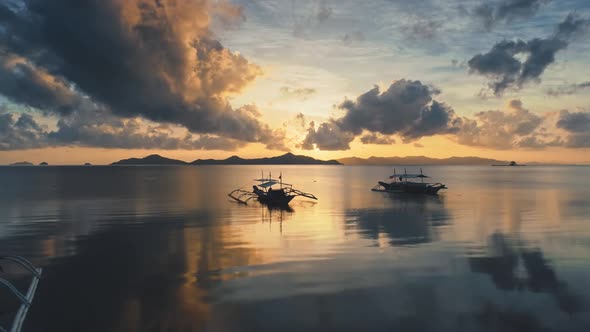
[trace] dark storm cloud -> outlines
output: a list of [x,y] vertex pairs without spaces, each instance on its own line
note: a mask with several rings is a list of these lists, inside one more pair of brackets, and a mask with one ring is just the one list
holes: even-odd
[[590,133],[590,112],[570,112],[566,110],[560,111],[559,119],[556,126],[569,132],[574,133]]
[[499,23],[512,21],[516,19],[531,17],[544,5],[550,2],[550,0],[504,0],[492,2],[487,1],[482,3],[473,10],[473,14],[480,20],[485,28],[489,30]]
[[75,112],[62,118],[57,122],[56,129],[52,131],[38,124],[30,114],[24,113],[20,114],[6,113],[0,110],[0,150],[19,150],[37,148],[64,146],[77,146],[107,148],[136,149],[185,149],[190,150],[199,149],[210,150],[214,149],[225,150],[234,150],[245,145],[244,141],[209,135],[200,135],[196,137],[188,133],[183,136],[174,136],[172,130],[166,126],[148,126],[136,119],[122,119],[111,114],[105,110],[98,110],[94,113],[83,113]]
[[67,87],[65,82],[37,68],[25,59],[18,56],[2,54],[0,50],[0,94],[7,96],[13,101],[20,104],[31,106],[44,111],[65,114],[69,114],[81,105],[83,98]]
[[337,121],[344,129],[358,135],[364,130],[380,133],[386,135],[398,134],[405,138],[411,139],[430,135],[447,133],[453,130],[451,121],[454,116],[453,110],[438,102],[433,100],[433,96],[439,93],[438,90],[423,84],[419,81],[399,80],[390,85],[386,91],[381,92],[378,86],[357,97],[356,101],[347,100],[340,104],[339,108],[346,111],[345,115]]
[[361,143],[365,144],[369,144],[386,145],[395,144],[395,139],[394,139],[390,137],[377,134],[373,133],[369,133],[371,134],[366,134],[360,137],[360,139]]
[[418,81],[400,80],[391,84],[387,90],[382,92],[377,86],[358,97],[355,101],[347,100],[337,106],[346,112],[341,118],[332,120],[317,127],[310,127],[302,148],[311,149],[315,143],[322,150],[318,138],[322,138],[322,142],[329,141],[331,149],[348,149],[351,141],[365,131],[374,134],[379,134],[387,136],[397,134],[407,141],[413,140],[426,136],[454,133],[459,128],[460,122],[451,108],[432,99],[439,91]]
[[[540,81],[542,74],[549,65],[555,62],[555,57],[558,52],[568,47],[574,37],[586,31],[590,24],[590,20],[577,18],[569,14],[566,19],[558,25],[556,32],[552,37],[543,39],[537,38],[527,41],[502,41],[493,46],[489,53],[478,54],[469,60],[468,64],[471,72],[486,76],[493,80],[488,84],[496,96],[500,95],[507,89],[521,89],[525,83],[533,81]],[[517,56],[525,56],[526,60],[522,61]]]
[[527,149],[535,149],[539,150],[544,149],[548,147],[557,147],[564,146],[565,144],[561,137],[558,136],[547,139],[547,135],[538,134],[534,134],[527,137],[521,139],[515,142],[515,147]]
[[586,32],[590,26],[590,19],[581,19],[577,17],[573,14],[569,14],[564,21],[559,24],[556,31],[555,38],[566,40],[573,38]]
[[587,89],[590,88],[590,81],[585,82],[560,86],[556,88],[551,88],[547,90],[547,94],[555,97],[563,95],[570,95],[575,94],[581,90]]
[[[226,97],[238,92],[260,74],[261,70],[239,54],[231,52],[214,39],[209,29],[211,15],[222,16],[226,21],[243,13],[231,5],[210,5],[208,1],[128,1],[106,0],[83,1],[67,0],[27,0],[25,8],[16,11],[0,3],[0,61],[3,75],[0,81],[0,92],[15,102],[58,113],[67,113],[77,107],[77,100],[88,97],[94,102],[109,108],[114,115],[125,118],[141,117],[152,121],[181,125],[195,133],[215,134],[248,142],[260,142],[274,145],[282,137],[275,137],[273,131],[258,120],[258,114],[241,108],[233,110]],[[14,66],[12,59],[18,59],[22,62]],[[32,91],[25,95],[22,88]]]
[[[362,144],[395,144],[393,135],[397,135],[406,143],[428,136],[445,135],[462,145],[481,147],[498,150],[519,149],[542,149],[550,147],[590,147],[590,113],[584,112],[573,113],[562,111],[556,127],[570,132],[564,136],[556,132],[547,130],[547,126],[553,127],[555,123],[549,122],[552,117],[539,115],[526,109],[521,100],[515,99],[509,101],[505,110],[491,110],[477,113],[472,117],[460,117],[448,106],[433,99],[439,91],[418,81],[401,80],[392,84],[387,90],[382,92],[376,87],[357,97],[355,101],[347,100],[338,106],[346,113],[338,118],[333,118],[319,126],[312,122],[300,147],[304,149],[337,150],[348,150],[352,141],[359,136]],[[306,123],[302,115],[302,123]]]
[[2,107],[0,107],[0,151],[19,149],[27,149],[41,147],[44,136],[41,128],[29,114],[20,114],[4,113]]
[[482,3],[482,4],[478,6],[473,10],[473,14],[481,21],[483,25],[487,30],[491,30],[495,22],[494,15],[494,7],[490,4],[486,3]]
[[571,148],[590,148],[590,133],[582,133],[578,134],[573,134],[568,137],[565,143],[565,146]]
[[455,137],[460,144],[490,148],[499,150],[516,148],[531,149],[542,149],[550,147],[585,148],[590,148],[590,112],[571,112],[564,110],[559,113],[559,117],[554,128],[565,130],[565,135],[548,131],[543,125],[544,118],[525,109],[519,100],[512,100],[509,104],[509,111],[503,111],[496,110],[477,113],[474,119],[463,119],[463,126]]
[[166,126],[146,127],[136,119],[129,119],[125,120],[111,115],[108,111],[102,110],[93,114],[85,113],[75,113],[58,121],[56,130],[47,133],[47,144],[56,146],[63,145],[70,145],[105,148],[146,149],[213,149],[234,150],[238,147],[242,146],[246,143],[240,141],[207,135],[200,135],[196,137],[188,133],[181,137],[174,136],[172,130]]
[[307,134],[303,142],[301,143],[300,148],[307,150],[311,150],[315,147],[321,150],[327,151],[346,150],[350,149],[350,143],[354,140],[355,136],[354,134],[344,130],[335,122],[329,122],[323,123],[316,127],[315,123],[312,121],[309,126]]

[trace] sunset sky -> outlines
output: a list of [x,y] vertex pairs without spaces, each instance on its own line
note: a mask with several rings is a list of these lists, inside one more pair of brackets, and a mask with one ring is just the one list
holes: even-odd
[[280,155],[288,151],[320,158],[423,155],[431,157],[475,156],[508,160],[590,164],[590,1],[584,0],[365,0],[234,0],[230,1],[198,0],[0,0],[0,165],[24,160],[54,164],[109,163],[126,157],[140,157],[154,153],[189,161],[200,158],[253,157]]

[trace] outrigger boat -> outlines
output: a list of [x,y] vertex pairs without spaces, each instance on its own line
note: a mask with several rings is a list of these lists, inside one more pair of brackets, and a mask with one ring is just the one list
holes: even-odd
[[[312,199],[317,200],[317,197],[310,193],[303,192],[294,188],[291,184],[283,183],[282,180],[282,173],[277,180],[272,178],[270,172],[268,178],[263,177],[254,180],[257,184],[252,186],[252,191],[245,190],[240,188],[234,190],[227,195],[239,203],[246,204],[252,199],[256,199],[261,203],[271,206],[287,206],[291,200],[298,196],[301,196]],[[272,187],[278,185],[280,188]]]
[[[377,185],[371,190],[378,192],[403,193],[428,194],[435,195],[442,189],[447,189],[446,185],[439,183],[430,183],[424,182],[424,178],[430,178],[423,174],[420,168],[420,174],[408,174],[404,168],[404,174],[396,174],[396,170],[394,168],[394,175],[389,176],[390,182],[379,181]],[[420,182],[416,182],[416,179],[420,179]]]

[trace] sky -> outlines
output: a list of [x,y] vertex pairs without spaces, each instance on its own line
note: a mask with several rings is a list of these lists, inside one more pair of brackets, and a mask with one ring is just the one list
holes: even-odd
[[188,161],[200,158],[257,157],[278,155],[288,151],[324,159],[379,156],[475,156],[507,160],[590,164],[590,2],[586,0],[411,0],[330,1],[326,0],[0,0],[0,164],[25,161],[55,164],[103,164],[130,157],[140,157],[154,153]]

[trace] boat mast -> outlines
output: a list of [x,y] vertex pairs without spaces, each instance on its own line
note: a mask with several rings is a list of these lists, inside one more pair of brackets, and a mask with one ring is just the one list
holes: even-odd
[[406,184],[407,182],[407,172],[406,168],[404,168],[405,180]]
[[422,184],[424,180],[423,179],[425,178],[421,175],[423,175],[422,170],[422,168],[420,168],[420,172],[421,178],[420,176],[421,180],[421,182]]

